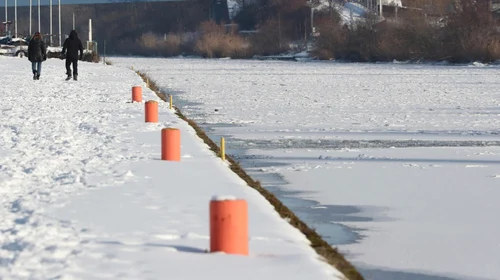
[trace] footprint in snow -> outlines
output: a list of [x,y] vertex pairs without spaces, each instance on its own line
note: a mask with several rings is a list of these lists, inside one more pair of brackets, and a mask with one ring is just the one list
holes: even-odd
[[487,167],[489,166],[481,165],[467,165],[464,167],[469,168],[482,168]]

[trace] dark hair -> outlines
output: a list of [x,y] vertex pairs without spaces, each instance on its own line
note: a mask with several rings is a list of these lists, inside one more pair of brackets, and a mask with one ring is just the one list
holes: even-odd
[[34,39],[40,39],[41,41],[42,37],[41,33],[37,31],[37,32],[34,33],[33,38]]
[[76,31],[77,30],[72,30],[70,33],[69,38],[72,39],[78,39],[78,35]]

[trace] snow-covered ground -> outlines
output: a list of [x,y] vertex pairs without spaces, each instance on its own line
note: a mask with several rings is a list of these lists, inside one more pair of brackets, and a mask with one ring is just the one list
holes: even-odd
[[[130,103],[132,85],[142,85],[142,80],[130,69],[80,62],[80,81],[64,81],[64,61],[50,59],[43,64],[41,81],[32,81],[30,65],[26,59],[0,57],[0,82],[2,89],[0,124],[0,217],[0,278],[5,279],[324,279],[339,279],[339,272],[319,259],[303,235],[280,217],[266,200],[229,170],[227,164],[214,155],[187,124],[177,118],[165,103],[160,103],[160,124],[144,123],[144,103]],[[212,195],[230,195],[248,200],[249,209],[250,257],[205,253],[209,246],[209,227],[208,206]],[[160,130],[165,127],[175,127],[181,130],[181,162],[160,161]],[[151,91],[144,89],[144,99],[159,100]]]
[[382,0],[382,5],[394,6],[398,6],[400,7],[404,6],[402,4],[402,0]]
[[361,4],[353,2],[347,2],[343,5],[339,5],[337,8],[337,12],[338,11],[344,24],[353,24],[364,19],[369,10]]
[[[47,52],[60,52],[62,51],[62,47],[48,47],[47,50]],[[87,51],[89,50],[85,50],[83,51]]]
[[[323,62],[298,63],[267,61],[113,58],[114,64],[124,67],[132,66],[151,75],[160,86],[172,93],[178,105],[184,113],[209,129],[212,135],[227,135],[229,149],[237,150],[246,149],[245,154],[237,157],[255,174],[274,174],[286,182],[277,188],[287,196],[317,201],[319,205],[311,206],[306,220],[343,251],[352,262],[370,279],[500,279],[500,241],[500,226],[496,221],[500,206],[497,201],[500,196],[500,96],[498,90],[498,66],[471,65],[456,66],[396,64],[346,64]],[[345,243],[344,233],[323,225],[340,225],[351,227],[359,239]],[[275,183],[267,183],[268,187],[276,189]]]

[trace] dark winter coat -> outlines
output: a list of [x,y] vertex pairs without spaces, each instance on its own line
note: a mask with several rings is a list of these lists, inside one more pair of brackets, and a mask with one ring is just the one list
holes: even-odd
[[[66,59],[71,60],[78,60],[78,58],[82,59],[83,53],[83,46],[81,41],[78,37],[77,31],[73,30],[65,41],[63,45],[62,54],[65,55]],[[80,55],[77,53],[80,52]]]
[[41,40],[37,38],[30,40],[28,47],[28,57],[29,61],[34,62],[41,62],[46,60],[46,48],[45,43]]

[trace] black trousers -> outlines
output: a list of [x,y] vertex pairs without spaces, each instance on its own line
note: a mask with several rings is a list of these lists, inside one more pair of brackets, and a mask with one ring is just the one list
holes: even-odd
[[66,61],[66,68],[67,72],[66,72],[69,77],[71,74],[71,64],[73,67],[73,72],[72,70],[73,76],[77,76],[78,74],[78,59],[73,59],[67,58]]

